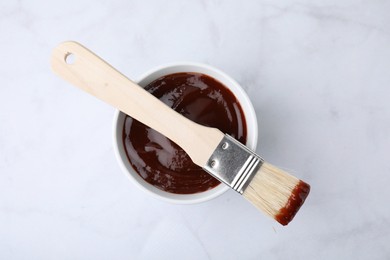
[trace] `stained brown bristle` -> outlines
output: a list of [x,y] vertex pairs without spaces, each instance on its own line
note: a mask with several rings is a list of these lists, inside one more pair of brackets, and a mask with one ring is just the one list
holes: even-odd
[[293,218],[304,202],[310,191],[310,186],[304,182],[276,167],[270,164],[265,162],[260,168],[242,195],[258,208],[276,220],[283,225],[287,225]]
[[296,186],[292,192],[285,207],[281,208],[275,218],[279,223],[283,225],[287,225],[294,217],[295,215],[303,204],[308,195],[310,191],[310,185],[302,181],[299,181],[298,185],[296,185]]

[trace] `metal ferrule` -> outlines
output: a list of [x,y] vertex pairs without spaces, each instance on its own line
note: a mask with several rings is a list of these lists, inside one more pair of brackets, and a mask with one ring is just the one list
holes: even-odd
[[209,159],[206,165],[203,169],[241,194],[243,193],[263,163],[263,159],[238,141],[226,134]]

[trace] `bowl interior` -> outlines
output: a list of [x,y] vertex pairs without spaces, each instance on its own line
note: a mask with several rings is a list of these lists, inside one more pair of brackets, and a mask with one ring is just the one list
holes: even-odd
[[[252,105],[248,97],[241,87],[231,78],[222,72],[209,66],[200,64],[187,63],[185,64],[174,64],[157,68],[146,73],[141,77],[138,83],[141,87],[144,87],[153,81],[165,75],[181,72],[194,72],[206,74],[216,79],[231,90],[238,100],[244,112],[247,128],[247,146],[255,151],[257,144],[257,119]],[[123,171],[129,176],[133,183],[143,190],[160,199],[171,202],[185,204],[189,204],[201,202],[215,198],[229,189],[226,185],[221,184],[210,190],[204,192],[193,194],[175,194],[163,191],[148,183],[138,175],[132,167],[127,157],[122,139],[123,129],[124,122],[126,115],[120,111],[116,111],[114,122],[114,144],[117,157]]]

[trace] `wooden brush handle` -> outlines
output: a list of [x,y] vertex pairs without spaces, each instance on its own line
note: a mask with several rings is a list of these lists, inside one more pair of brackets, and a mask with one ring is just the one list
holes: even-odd
[[[164,135],[182,147],[196,164],[203,167],[223,137],[223,133],[217,129],[202,126],[191,121],[181,115],[166,105],[115,69],[88,49],[76,42],[65,42],[54,48],[51,58],[51,62],[52,70],[61,77],[79,88],[111,105]],[[73,61],[69,60],[72,56]]]

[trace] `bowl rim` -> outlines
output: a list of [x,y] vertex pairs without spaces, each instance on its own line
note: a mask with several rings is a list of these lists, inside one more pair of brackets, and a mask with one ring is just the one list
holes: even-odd
[[[121,169],[130,180],[140,189],[149,194],[153,197],[168,202],[178,204],[194,204],[204,202],[215,198],[221,195],[230,189],[228,186],[222,183],[211,189],[200,193],[190,194],[177,194],[171,193],[161,190],[146,182],[141,177],[137,178],[138,174],[130,164],[126,154],[123,155],[119,146],[121,145],[123,149],[122,136],[118,136],[118,132],[123,133],[123,123],[119,126],[120,119],[126,115],[116,108],[113,120],[113,132],[114,152]],[[219,74],[219,78],[223,78],[231,83],[229,85],[221,82],[225,86],[235,95],[241,106],[244,112],[247,129],[249,130],[249,125],[251,128],[251,135],[247,134],[247,141],[246,145],[256,151],[258,135],[258,126],[257,117],[251,101],[241,85],[228,75],[222,71],[209,65],[200,63],[183,61],[181,62],[173,62],[160,65],[149,70],[139,76],[134,82],[139,83],[146,80],[150,76],[159,72],[171,69],[183,67],[191,67],[206,71],[202,73],[213,77],[206,72],[207,71]],[[185,72],[196,72],[186,70]],[[234,84],[234,89],[230,86]],[[165,73],[163,75],[167,75],[170,73]],[[155,77],[153,80],[157,79],[159,77]],[[221,81],[218,77],[216,80]],[[251,122],[249,124],[249,116]]]

